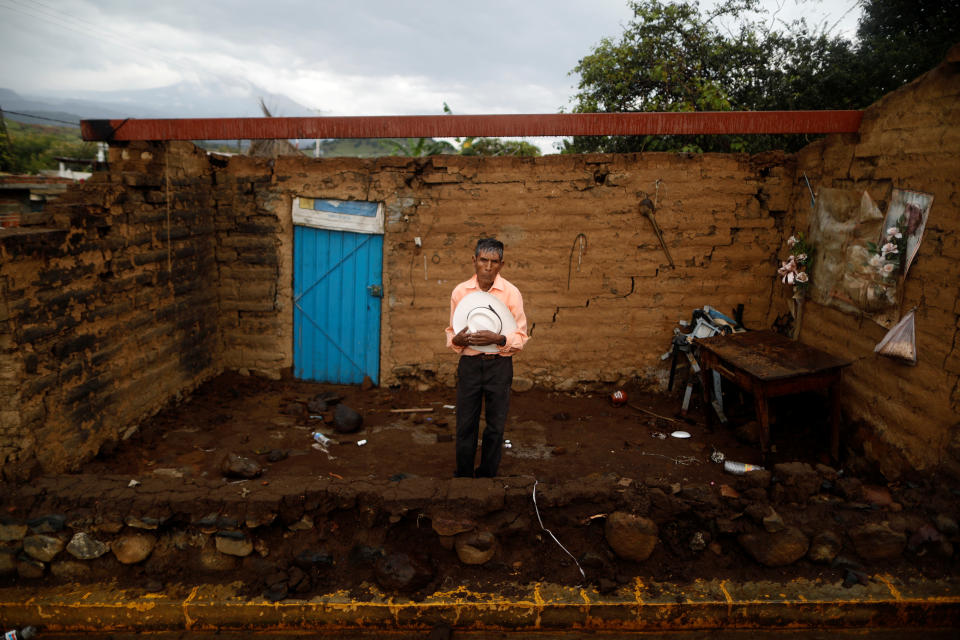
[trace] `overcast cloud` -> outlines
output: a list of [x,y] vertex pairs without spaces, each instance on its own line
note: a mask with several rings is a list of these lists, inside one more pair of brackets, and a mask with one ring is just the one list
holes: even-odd
[[[577,79],[568,72],[604,37],[618,38],[631,15],[625,0],[487,0],[480,2],[425,0],[354,0],[345,2],[277,0],[189,0],[0,0],[0,86],[26,94],[89,96],[89,92],[118,92],[190,83],[197,92],[217,92],[228,98],[249,96],[250,84],[287,97],[323,115],[437,114],[446,101],[456,113],[554,113],[570,104]],[[856,13],[848,12],[857,0],[767,0],[770,6],[784,5],[779,15],[788,18],[803,14],[814,25],[846,18],[841,28],[856,28]]]

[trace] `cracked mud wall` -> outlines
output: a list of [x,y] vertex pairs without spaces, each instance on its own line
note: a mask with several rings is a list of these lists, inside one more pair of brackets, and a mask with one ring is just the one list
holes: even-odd
[[[514,364],[519,383],[569,390],[636,377],[662,386],[669,370],[659,356],[668,349],[674,325],[706,304],[728,313],[742,303],[747,326],[762,327],[771,310],[772,273],[788,206],[793,172],[791,161],[783,155],[649,154],[489,158],[446,156],[418,159],[409,158],[312,160],[284,157],[276,163],[276,213],[288,224],[290,201],[295,196],[383,202],[387,213],[384,255],[384,305],[382,317],[381,377],[384,384],[453,385],[457,357],[445,348],[443,329],[448,323],[450,290],[472,275],[471,257],[477,238],[493,234],[506,244],[504,276],[522,289],[532,339]],[[670,259],[638,204],[645,198],[652,200]],[[292,272],[291,231],[285,230],[281,273]]]
[[[887,478],[895,478],[907,467],[927,468],[943,463],[960,474],[960,287],[958,272],[960,253],[960,45],[943,64],[903,88],[888,95],[866,110],[859,135],[832,136],[807,147],[797,155],[798,175],[804,171],[816,188],[827,187],[866,191],[885,213],[893,188],[927,192],[934,196],[922,242],[903,286],[900,316],[915,307],[918,364],[913,367],[873,353],[873,348],[885,335],[887,330],[866,317],[858,317],[807,301],[800,340],[853,360],[854,364],[845,372],[841,397],[845,416],[861,428],[847,437],[861,442],[867,455],[879,464]],[[797,229],[806,229],[810,209],[807,188],[800,180],[794,195],[794,206],[798,214]]]

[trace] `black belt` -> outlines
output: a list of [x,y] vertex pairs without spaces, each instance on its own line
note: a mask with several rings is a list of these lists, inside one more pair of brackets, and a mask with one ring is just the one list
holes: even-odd
[[477,358],[486,361],[495,359],[501,357],[499,353],[479,353],[481,354],[465,355],[465,357]]

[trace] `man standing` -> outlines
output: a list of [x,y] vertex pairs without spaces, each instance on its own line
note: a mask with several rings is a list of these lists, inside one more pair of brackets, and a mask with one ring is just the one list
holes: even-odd
[[[528,339],[527,324],[519,289],[499,275],[503,262],[503,243],[493,238],[483,238],[478,241],[473,260],[476,275],[454,287],[451,297],[450,323],[446,330],[446,344],[460,355],[457,373],[456,428],[456,477],[496,477],[502,453],[504,427],[508,411],[513,372],[512,355],[522,349]],[[482,437],[480,465],[474,469],[481,407],[485,402],[486,425]]]

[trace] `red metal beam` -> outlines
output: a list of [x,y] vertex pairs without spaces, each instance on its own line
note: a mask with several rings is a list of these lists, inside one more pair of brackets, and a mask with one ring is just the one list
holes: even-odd
[[82,139],[91,141],[281,139],[378,138],[407,138],[572,136],[718,134],[813,134],[857,132],[862,118],[862,111],[765,111],[761,112],[719,112],[473,115],[314,117],[288,118],[199,118],[165,119],[87,120],[81,121]]

